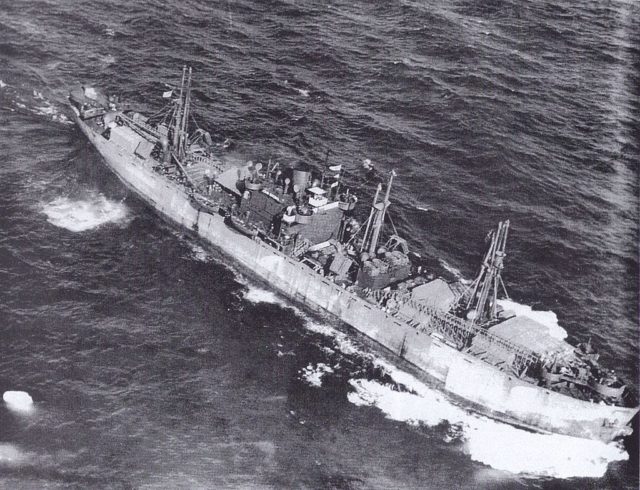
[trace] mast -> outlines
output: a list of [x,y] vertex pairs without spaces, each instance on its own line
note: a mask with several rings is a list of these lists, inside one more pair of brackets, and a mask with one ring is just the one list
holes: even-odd
[[382,184],[378,184],[375,196],[374,197],[373,202],[368,220],[367,219],[367,224],[363,238],[363,240],[360,251],[363,252],[366,247],[369,236],[369,229],[376,212],[376,206],[379,194],[382,189]]
[[392,169],[383,202],[374,204],[374,209],[376,210],[369,249],[369,253],[374,254],[376,253],[376,249],[379,239],[380,234],[382,230],[387,209],[390,204],[389,198],[394,177],[397,174]]
[[191,83],[192,69],[193,68],[189,67],[186,89],[184,105],[184,112],[182,118],[182,123],[180,131],[180,135],[178,153],[183,158],[185,151],[185,147],[187,136],[186,132],[188,123],[188,116],[190,107],[191,89]]
[[180,134],[181,121],[183,98],[183,91],[185,80],[186,70],[186,66],[183,66],[182,78],[178,106],[174,111],[174,124],[172,146],[175,150],[178,146]]
[[506,243],[510,221],[499,222],[497,231],[491,233],[491,243],[486,253],[479,273],[471,286],[472,292],[467,303],[468,317],[472,322],[482,324],[497,318],[497,303],[498,291],[501,286],[508,297],[501,275],[505,255]]

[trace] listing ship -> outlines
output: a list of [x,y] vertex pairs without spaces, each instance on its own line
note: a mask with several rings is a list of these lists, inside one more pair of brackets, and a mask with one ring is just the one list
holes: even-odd
[[502,277],[510,221],[500,222],[488,237],[488,246],[477,277],[472,282],[448,281],[428,270],[419,254],[410,251],[408,242],[386,224],[395,173],[378,186],[371,205],[363,207],[342,180],[342,165],[325,166],[320,172],[303,163],[285,167],[276,162],[231,164],[218,157],[219,149],[208,132],[192,123],[192,70],[183,68],[180,88],[161,94],[169,100],[164,110],[151,117],[142,116],[117,99],[85,86],[71,91],[69,98],[77,125],[122,182],[168,220],[182,226],[226,254],[292,300],[332,314],[384,349],[380,351],[440,390],[454,403],[501,421],[538,432],[563,434],[608,442],[632,434],[631,421],[639,409],[635,394],[611,371],[601,366],[591,341],[574,346],[552,335],[547,326],[501,307],[499,297],[508,297]]

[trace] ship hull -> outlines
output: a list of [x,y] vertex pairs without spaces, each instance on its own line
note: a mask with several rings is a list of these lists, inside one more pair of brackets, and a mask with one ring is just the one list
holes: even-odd
[[249,238],[226,225],[222,215],[205,213],[195,205],[183,188],[154,171],[150,163],[117,147],[96,133],[80,119],[74,108],[77,124],[111,169],[124,184],[165,218],[191,231],[209,244],[214,246],[292,300],[332,314],[372,341],[372,345],[384,347],[386,354],[407,367],[422,380],[444,392],[450,400],[497,420],[539,432],[563,434],[607,442],[631,434],[630,421],[638,410],[583,401],[527,383],[447,344],[443,340],[416,329],[316,273],[308,267],[259,240]]

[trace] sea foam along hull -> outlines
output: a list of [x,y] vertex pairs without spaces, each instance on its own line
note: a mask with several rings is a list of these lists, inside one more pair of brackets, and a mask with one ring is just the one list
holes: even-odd
[[638,410],[582,401],[526,383],[470,355],[459,351],[435,337],[419,331],[316,273],[309,268],[262,242],[244,236],[226,226],[223,217],[202,212],[196,209],[182,187],[154,172],[150,163],[122,150],[91,130],[79,117],[74,108],[78,125],[117,176],[134,192],[168,219],[195,232],[207,242],[217,247],[251,271],[292,299],[329,312],[412,365],[423,380],[445,392],[452,399],[493,418],[536,431],[558,433],[579,437],[609,441],[631,433],[630,421]]

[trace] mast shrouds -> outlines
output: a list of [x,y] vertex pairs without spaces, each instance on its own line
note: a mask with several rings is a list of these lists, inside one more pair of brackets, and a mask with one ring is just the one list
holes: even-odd
[[467,318],[474,323],[483,324],[497,319],[497,306],[498,292],[501,288],[508,297],[501,275],[505,255],[506,243],[510,222],[508,221],[499,222],[497,230],[491,232],[489,236],[491,240],[489,247],[484,257],[479,273],[469,289],[472,291],[468,299],[466,307],[467,311]]

